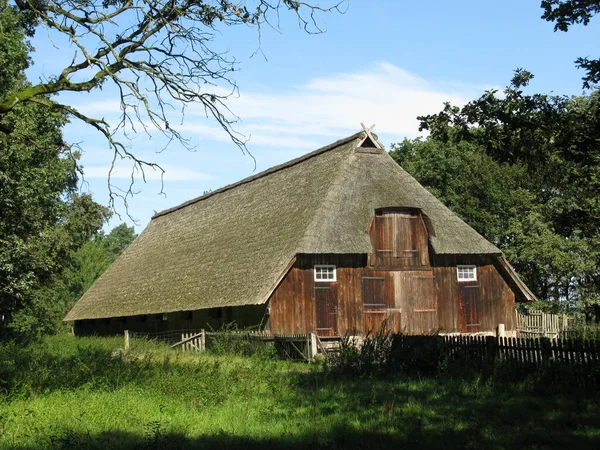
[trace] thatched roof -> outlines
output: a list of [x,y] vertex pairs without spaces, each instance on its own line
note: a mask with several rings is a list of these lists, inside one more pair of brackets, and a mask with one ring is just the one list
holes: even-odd
[[431,228],[430,241],[434,251],[440,254],[502,254],[499,250],[456,216],[406,172],[385,152],[375,148],[356,148],[366,135],[361,132],[301,157],[157,214],[134,242],[84,295],[68,314],[65,320],[75,320],[137,315],[263,303],[295,254],[307,253],[366,254],[372,250],[366,228],[374,209],[388,207],[414,207],[422,210]]

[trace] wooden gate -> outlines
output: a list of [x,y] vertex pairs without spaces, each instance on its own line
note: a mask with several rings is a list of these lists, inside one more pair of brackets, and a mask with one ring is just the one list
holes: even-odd
[[481,328],[479,313],[479,309],[481,300],[480,289],[480,285],[468,284],[470,285],[461,285],[459,288],[459,325],[461,333],[472,333],[479,332]]
[[316,334],[320,336],[336,336],[338,332],[337,322],[338,310],[337,288],[335,284],[317,284],[314,289],[315,294],[316,314]]

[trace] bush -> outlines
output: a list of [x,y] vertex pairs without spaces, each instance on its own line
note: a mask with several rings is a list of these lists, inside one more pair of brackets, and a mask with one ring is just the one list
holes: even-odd
[[388,367],[392,340],[392,336],[383,325],[379,331],[374,335],[369,334],[362,340],[353,336],[345,335],[341,341],[339,351],[334,353],[329,353],[325,362],[325,369],[330,373],[335,375],[354,376],[371,376],[386,372]]
[[225,325],[217,331],[212,331],[206,335],[206,347],[209,352],[215,355],[257,356],[261,358],[271,358],[276,356],[276,350],[274,344],[252,336],[251,331],[247,330],[239,329],[235,323]]

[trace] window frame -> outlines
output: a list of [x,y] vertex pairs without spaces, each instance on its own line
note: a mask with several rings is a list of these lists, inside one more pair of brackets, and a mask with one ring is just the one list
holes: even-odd
[[[477,266],[475,265],[457,265],[457,281],[460,282],[464,282],[477,281]],[[460,277],[461,269],[465,270],[466,269],[472,269],[473,271],[473,277],[466,278],[462,278]]]
[[[336,265],[326,264],[317,264],[319,265],[314,265],[314,275],[313,277],[315,282],[336,282],[337,280],[337,270]],[[332,276],[332,278],[323,279],[323,278],[318,279],[317,276],[317,269],[325,269],[323,268],[329,269],[333,269]]]

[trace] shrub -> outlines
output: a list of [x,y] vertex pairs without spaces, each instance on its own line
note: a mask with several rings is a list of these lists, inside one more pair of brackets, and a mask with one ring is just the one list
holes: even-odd
[[383,324],[378,332],[373,335],[369,333],[362,339],[346,334],[341,341],[339,351],[328,354],[325,363],[325,369],[330,373],[335,375],[354,376],[371,376],[385,372],[388,367],[392,340],[392,336]]

